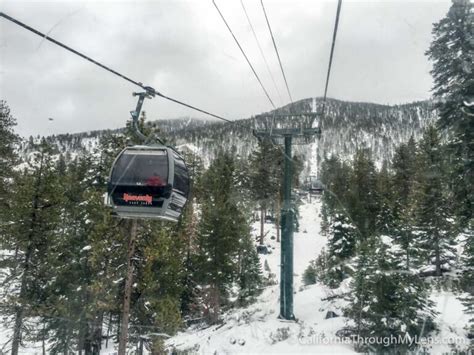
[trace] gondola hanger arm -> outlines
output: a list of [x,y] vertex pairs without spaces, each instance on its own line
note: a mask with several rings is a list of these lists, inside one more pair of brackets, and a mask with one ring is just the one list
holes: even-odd
[[160,144],[164,145],[163,141],[158,137],[154,134],[147,136],[140,131],[139,124],[139,119],[142,108],[145,98],[153,98],[157,93],[153,88],[149,87],[145,87],[147,91],[143,92],[135,92],[131,95],[138,96],[138,100],[137,105],[135,110],[130,112],[132,119],[132,125],[134,130],[136,134],[143,142],[146,146],[150,141],[150,140],[154,139],[160,143]]
[[148,140],[146,136],[140,131],[138,122],[142,108],[144,100],[146,97],[150,97],[147,90],[146,92],[145,92],[142,92],[138,93],[134,92],[132,96],[139,96],[138,100],[137,105],[135,110],[130,112],[132,119],[132,124],[135,131],[138,137],[144,141]]

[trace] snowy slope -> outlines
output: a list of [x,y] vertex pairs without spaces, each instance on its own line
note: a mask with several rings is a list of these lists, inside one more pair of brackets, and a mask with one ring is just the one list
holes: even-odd
[[[202,329],[192,327],[169,339],[166,343],[169,349],[186,350],[193,354],[332,354],[355,353],[353,345],[336,336],[336,332],[346,326],[347,320],[344,316],[325,319],[329,310],[340,316],[347,302],[340,298],[326,298],[349,291],[347,282],[342,284],[338,290],[332,290],[320,284],[303,286],[302,275],[311,260],[315,259],[326,244],[326,238],[320,234],[320,219],[319,212],[322,204],[317,200],[310,204],[308,200],[300,207],[299,214],[300,229],[294,235],[294,312],[297,322],[279,321],[279,285],[268,286],[255,303],[246,308],[234,310],[225,315],[222,324]],[[453,351],[453,342],[460,349],[466,349],[469,343],[464,326],[468,323],[468,318],[457,295],[450,291],[436,291],[432,292],[431,298],[435,303],[438,314],[436,321],[439,327],[439,333],[427,336],[433,338],[432,344],[424,344],[424,348],[434,354]],[[266,260],[271,271],[279,280],[280,244],[269,238],[276,235],[274,224],[266,224],[266,228],[269,232],[265,243],[272,247],[272,254],[260,255],[262,267]],[[257,236],[259,229],[259,221],[253,227],[253,233]]]
[[[438,116],[431,101],[423,101],[394,106],[359,102],[349,102],[328,98],[325,117],[316,121],[322,129],[322,135],[318,145],[302,145],[294,147],[294,153],[300,156],[309,165],[300,178],[304,180],[308,175],[315,175],[317,166],[328,156],[335,154],[344,160],[352,157],[356,150],[363,147],[370,150],[375,161],[379,165],[385,160],[390,160],[397,145],[408,140],[412,134],[417,140],[426,126],[435,122]],[[214,159],[218,151],[223,148],[222,141],[226,142],[225,149],[235,149],[235,153],[245,158],[257,147],[257,140],[252,134],[253,129],[269,129],[268,124],[258,117],[238,119],[237,124],[227,123],[220,121],[189,118],[150,120],[151,124],[157,124],[163,136],[176,146],[184,148],[202,157],[206,166]],[[100,137],[107,133],[121,133],[123,129],[96,131],[45,137],[57,152],[73,157],[93,151],[97,147]],[[277,109],[276,113],[301,112],[316,112],[321,104],[321,98],[307,98]],[[28,160],[35,149],[30,143],[39,141],[40,137],[22,140],[18,148],[21,157]],[[275,125],[282,123],[281,119],[276,119]]]
[[[189,350],[201,354],[232,354],[253,353],[258,354],[285,353],[320,353],[331,354],[350,353],[354,352],[350,345],[339,344],[325,344],[327,339],[335,337],[335,332],[343,327],[344,321],[343,317],[329,319],[325,319],[327,310],[332,309],[336,311],[337,305],[333,305],[323,299],[334,293],[320,285],[316,285],[304,288],[302,282],[302,275],[311,260],[317,256],[326,243],[326,238],[320,235],[320,220],[319,216],[320,202],[311,204],[307,203],[302,205],[299,212],[300,230],[294,234],[294,288],[295,292],[294,301],[294,312],[298,322],[281,321],[277,318],[279,313],[279,285],[267,287],[256,303],[248,307],[231,312],[224,317],[224,324],[200,330],[191,328],[169,339],[166,344],[171,348],[175,347],[180,350]],[[275,248],[270,255],[261,255],[262,269],[266,259],[272,273],[279,279],[280,249],[279,243],[267,237],[266,244],[270,245]],[[270,231],[267,236],[276,235],[274,224],[266,224],[266,229]],[[253,228],[256,236],[259,229],[258,221]]]

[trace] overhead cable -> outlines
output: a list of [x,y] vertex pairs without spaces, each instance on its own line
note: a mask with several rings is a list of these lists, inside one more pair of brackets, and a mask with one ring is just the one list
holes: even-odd
[[266,21],[272,40],[273,44],[278,60],[279,64],[284,80],[286,87],[290,100],[291,103],[293,103],[292,96],[290,92],[290,91],[286,77],[281,60],[279,54],[277,46],[274,37],[270,24],[265,8],[263,2],[263,0],[261,0],[261,4],[265,17]]
[[240,0],[242,7],[252,32],[254,38],[256,42],[264,62],[269,75],[270,76],[274,86],[275,90],[276,91],[279,98],[280,103],[283,105],[283,101],[277,86],[273,75],[269,67],[268,61],[267,60],[257,36],[249,16],[246,10],[243,0]]
[[153,88],[130,78],[120,73],[74,49],[35,29],[12,17],[0,11],[0,16],[22,27],[68,51],[73,53],[90,62],[129,82],[145,90],[150,96],[158,96],[194,110],[227,122],[233,123],[233,121],[216,114],[207,111],[186,103],[177,99],[168,96],[157,91]]
[[338,0],[338,4],[334,28],[331,48],[329,61],[327,75],[326,79],[324,95],[323,99],[322,110],[321,115],[324,116],[325,112],[325,108],[326,104],[328,87],[330,76],[332,64],[334,51],[336,40],[338,28],[340,14],[342,2],[342,0]]
[[216,3],[215,0],[212,0],[213,3],[221,18],[229,31],[240,50],[247,62],[260,85],[271,104],[274,109],[276,109],[276,106],[275,106],[266,89],[255,70],[251,63],[242,47],[234,34],[232,30],[225,19],[225,18]]

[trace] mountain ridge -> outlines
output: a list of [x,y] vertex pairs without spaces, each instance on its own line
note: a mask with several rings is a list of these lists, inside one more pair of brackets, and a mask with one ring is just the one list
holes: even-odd
[[[329,98],[326,103],[324,118],[318,117],[318,124],[322,129],[322,135],[318,142],[305,146],[296,146],[294,150],[306,163],[305,175],[315,172],[314,166],[318,166],[325,157],[335,154],[344,159],[350,158],[358,148],[367,148],[372,152],[374,160],[379,164],[384,160],[390,160],[397,145],[408,140],[412,135],[418,140],[427,125],[436,122],[437,114],[432,100],[417,101],[405,104],[389,105],[375,103],[347,101]],[[150,121],[148,125],[156,125],[169,144],[180,146],[193,145],[193,150],[203,156],[205,162],[209,163],[220,149],[234,149],[235,153],[247,157],[257,145],[257,141],[252,134],[252,130],[257,127],[265,127],[269,129],[269,122],[263,120],[258,114],[251,117],[228,122],[188,117]],[[47,136],[46,140],[56,146],[59,153],[81,154],[97,147],[100,137],[105,134],[118,134],[123,132],[123,128]],[[322,97],[302,99],[264,114],[321,111]],[[35,139],[31,137],[21,143],[20,151],[25,154],[31,150]],[[284,124],[283,119],[278,117],[271,124]]]

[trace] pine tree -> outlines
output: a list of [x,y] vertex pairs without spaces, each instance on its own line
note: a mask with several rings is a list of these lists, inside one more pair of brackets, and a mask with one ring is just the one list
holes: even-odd
[[321,181],[325,189],[325,193],[323,196],[323,205],[327,211],[327,215],[331,216],[336,212],[333,212],[342,208],[347,207],[347,200],[349,189],[349,183],[350,167],[346,164],[340,161],[339,157],[333,155],[329,158],[324,160],[321,166]]
[[[94,287],[97,282],[98,274],[103,271],[94,264],[93,258],[100,250],[94,240],[96,229],[104,223],[106,210],[102,204],[102,200],[100,192],[96,190],[94,175],[89,175],[93,168],[93,162],[90,156],[77,158],[68,164],[65,172],[58,166],[58,173],[63,194],[61,225],[51,246],[51,254],[54,261],[51,266],[55,276],[48,286],[49,294],[47,302],[48,306],[43,309],[47,329],[52,338],[50,351],[54,353],[76,348],[80,351],[99,351],[101,343],[102,326],[105,310],[98,305],[96,301],[99,297]],[[118,235],[111,222],[105,226],[113,233],[108,235]]]
[[456,213],[461,217],[463,225],[467,224],[472,216],[472,202],[474,198],[474,183],[472,173],[474,166],[474,122],[472,118],[474,114],[473,97],[474,88],[473,59],[474,46],[473,35],[473,3],[468,0],[454,0],[446,16],[433,26],[433,40],[426,54],[433,62],[433,68],[431,72],[434,80],[434,86],[433,90],[439,115],[438,125],[449,138],[449,151],[452,157],[451,185],[455,193]]
[[[420,336],[422,331],[429,332],[434,329],[433,317],[434,318],[433,304],[428,298],[428,291],[426,286],[418,276],[403,270],[398,259],[390,250],[391,240],[387,244],[378,238],[373,236],[361,243],[356,261],[356,271],[354,275],[349,296],[349,305],[345,311],[346,315],[353,321],[353,330],[356,335],[362,337],[389,338],[393,336],[396,340],[400,335],[403,339],[407,335],[411,337]],[[394,351],[403,352],[407,351],[407,344],[400,344],[396,343],[375,345],[375,349],[364,343],[358,345],[358,350],[369,350],[377,352],[386,351]]]
[[275,163],[279,162],[276,158],[279,153],[269,140],[260,140],[258,144],[258,150],[254,151],[250,158],[250,166],[251,172],[250,176],[251,190],[255,200],[258,201],[260,209],[260,244],[263,244],[264,240],[264,228],[266,211],[278,193],[280,188],[280,179],[281,173],[278,171],[280,167]]
[[377,198],[377,183],[375,166],[368,150],[363,149],[356,151],[352,164],[353,167],[350,179],[350,186],[348,200],[349,213],[355,225],[359,231],[359,237],[364,238],[374,234],[376,230],[377,218],[379,210],[379,202]]
[[181,151],[182,156],[184,159],[188,170],[190,181],[190,195],[188,199],[191,200],[195,199],[199,200],[201,197],[201,187],[203,184],[202,180],[202,176],[204,171],[204,166],[202,158],[198,155],[186,149]]
[[241,199],[235,194],[236,188],[234,160],[230,154],[221,151],[204,175],[203,180],[206,181],[205,188],[205,198],[202,203],[201,220],[199,224],[197,262],[201,284],[207,286],[209,310],[208,318],[211,323],[217,321],[220,308],[227,300],[234,282],[238,279],[238,262],[239,250],[242,238],[247,235],[249,230],[248,223],[242,212],[243,205],[238,205]]
[[4,231],[4,241],[9,250],[15,250],[16,264],[11,268],[10,283],[17,286],[6,300],[6,306],[5,310],[14,316],[14,321],[12,341],[12,355],[18,354],[24,327],[24,319],[38,314],[47,295],[44,287],[53,275],[51,269],[50,248],[59,222],[60,206],[62,195],[58,183],[57,176],[51,156],[51,149],[43,139],[39,147],[32,165],[16,176],[11,188],[12,197],[8,211],[7,220],[15,223],[8,223]]
[[326,272],[327,274],[325,283],[332,287],[337,287],[343,279],[347,278],[349,271],[346,266],[350,258],[351,258],[355,255],[355,251],[357,239],[357,230],[346,215],[342,213],[339,213],[335,215],[332,225],[331,224],[328,242],[327,268]]
[[416,163],[417,165],[416,156],[416,144],[413,136],[411,136],[408,142],[400,144],[395,150],[392,166],[394,172],[393,181],[393,186],[396,198],[397,208],[401,209],[404,206],[408,204],[411,195],[415,185]]
[[263,280],[261,266],[259,258],[249,232],[246,232],[241,239],[239,254],[239,269],[238,274],[239,296],[239,301],[240,305],[245,305],[252,302],[263,290],[262,285]]
[[474,342],[474,273],[474,234],[472,226],[470,226],[465,234],[465,241],[462,258],[462,289],[469,294],[461,299],[465,307],[466,311],[470,316],[468,327],[468,335],[472,342]]
[[292,173],[292,187],[295,188],[300,188],[300,178],[299,180],[300,175],[304,168],[304,162],[303,157],[297,154],[294,154],[292,158],[292,167],[291,165]]
[[309,285],[316,284],[317,280],[317,276],[316,261],[314,260],[310,262],[310,263],[305,270],[302,277],[304,285]]
[[349,258],[353,256],[355,252],[356,236],[357,232],[355,226],[351,222],[349,218],[343,213],[338,213],[340,214],[336,214],[333,222],[331,226],[331,234],[330,238],[328,242],[330,255],[334,255],[338,258],[345,259]]
[[393,228],[385,232],[395,238],[395,242],[400,246],[400,250],[399,257],[405,259],[405,268],[408,269],[413,266],[412,258],[418,256],[416,239],[414,210],[417,167],[416,144],[412,135],[407,143],[403,143],[396,148],[392,164],[394,173],[393,178],[393,184],[394,198],[392,212],[393,210]]
[[316,277],[314,281],[320,281],[324,284],[331,286],[334,285],[338,285],[334,281],[330,276],[327,271],[329,268],[329,258],[328,253],[325,248],[323,248],[317,258],[312,262],[310,264],[307,269],[310,274],[314,272]]
[[180,307],[183,318],[193,318],[198,316],[199,308],[198,304],[199,290],[198,283],[196,277],[196,268],[194,255],[196,255],[198,234],[198,218],[196,213],[194,213],[194,201],[191,200],[187,205],[180,220],[180,225],[178,228],[178,233],[184,241],[184,255],[182,271],[182,277],[181,281],[182,287],[182,292],[180,298]]
[[[114,322],[119,323],[122,303],[123,282],[116,282],[123,279],[125,271],[123,267],[126,256],[127,234],[128,230],[123,227],[123,221],[113,218],[103,204],[103,190],[92,190],[85,193],[85,208],[87,208],[87,219],[91,228],[90,232],[84,241],[85,247],[80,253],[83,263],[87,262],[92,278],[87,280],[83,287],[87,287],[88,293],[87,308],[82,315],[94,326],[101,319],[109,318],[107,333],[102,335],[109,335],[110,329],[114,329]],[[85,336],[85,345],[95,342],[97,338],[93,336],[89,337]]]
[[[130,324],[130,343],[137,343],[141,334],[162,332],[172,335],[182,326],[182,319],[180,311],[180,304],[183,287],[182,281],[184,271],[183,266],[186,256],[186,238],[175,226],[165,222],[154,221],[142,223],[139,232],[140,237],[137,241],[135,258],[135,270],[134,281],[137,285],[133,289],[131,300]],[[159,345],[155,342],[155,346]]]
[[391,176],[388,170],[388,164],[386,160],[384,160],[381,168],[377,175],[377,197],[380,202],[380,208],[379,213],[377,217],[376,224],[376,228],[377,232],[383,234],[387,234],[394,229],[394,225],[393,204],[394,196]]
[[434,272],[436,276],[441,276],[442,272],[449,268],[449,265],[454,257],[454,240],[456,229],[452,204],[452,198],[447,187],[446,174],[446,166],[442,148],[437,130],[434,126],[429,126],[426,130],[420,143],[419,150],[419,164],[420,168],[417,180],[417,223],[421,232],[421,248],[427,251],[427,257],[429,261],[435,268]]
[[0,218],[3,220],[2,212],[4,212],[8,209],[9,203],[8,195],[9,187],[9,182],[13,175],[13,167],[17,159],[14,149],[14,146],[18,139],[13,130],[13,129],[16,124],[15,120],[10,113],[10,110],[5,101],[0,100]]
[[324,187],[325,192],[322,198],[323,203],[321,211],[322,217],[322,223],[321,228],[323,233],[328,234],[329,232],[329,227],[333,217],[337,212],[348,208],[348,200],[351,169],[346,163],[340,161],[338,157],[333,154],[329,159],[325,159],[321,166],[321,181]]

